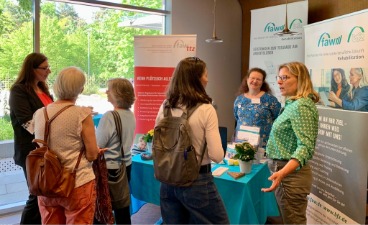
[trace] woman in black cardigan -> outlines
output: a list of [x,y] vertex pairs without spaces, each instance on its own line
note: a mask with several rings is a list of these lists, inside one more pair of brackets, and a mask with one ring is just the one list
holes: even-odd
[[[47,57],[40,53],[31,53],[25,58],[21,69],[16,80],[10,90],[9,105],[10,103],[10,115],[14,133],[14,157],[15,164],[22,167],[26,178],[26,164],[25,166],[26,157],[31,150],[35,149],[35,146],[32,142],[34,135],[27,131],[29,125],[35,111],[53,102],[52,96],[50,95],[46,80],[48,76],[51,72]],[[41,224],[41,219],[36,196],[30,194],[23,211],[20,224]]]

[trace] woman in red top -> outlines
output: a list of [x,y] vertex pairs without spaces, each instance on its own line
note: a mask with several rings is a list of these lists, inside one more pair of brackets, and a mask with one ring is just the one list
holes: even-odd
[[[16,80],[10,90],[9,104],[10,106],[10,115],[14,133],[14,157],[15,164],[22,167],[26,178],[26,167],[25,163],[26,157],[31,150],[35,149],[35,146],[32,142],[34,135],[27,131],[29,125],[34,113],[36,110],[53,102],[53,99],[49,92],[48,86],[46,82],[48,76],[51,72],[47,57],[40,53],[31,53],[25,58],[21,69]],[[20,224],[41,224],[41,219],[37,201],[37,196],[29,195],[29,198],[23,211]]]

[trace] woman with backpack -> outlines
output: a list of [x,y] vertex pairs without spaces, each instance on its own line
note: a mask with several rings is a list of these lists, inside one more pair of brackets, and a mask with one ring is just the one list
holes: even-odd
[[160,202],[162,219],[165,224],[229,224],[229,220],[222,200],[214,183],[211,171],[211,160],[215,162],[220,162],[224,156],[218,124],[218,119],[215,108],[211,105],[212,100],[208,95],[205,90],[208,80],[207,70],[205,62],[196,57],[189,57],[180,61],[173,74],[166,95],[166,99],[160,108],[156,120],[156,126],[164,117],[164,107],[168,105],[170,111],[173,117],[180,117],[183,112],[195,107],[199,104],[201,105],[194,110],[188,120],[191,130],[190,138],[195,151],[197,161],[201,163],[198,177],[188,186],[180,186],[161,182],[160,197]]
[[[96,159],[99,154],[107,149],[98,149],[95,133],[95,130],[92,118],[92,108],[75,105],[78,95],[82,93],[86,79],[84,72],[80,68],[74,67],[67,67],[59,72],[54,84],[53,89],[57,100],[46,107],[48,118],[52,118],[57,113],[64,108],[70,106],[52,121],[49,132],[48,145],[57,155],[63,166],[71,171],[76,167],[79,160],[78,168],[76,172],[75,185],[73,190],[68,197],[54,197],[38,196],[38,202],[42,220],[42,224],[93,224],[96,198],[95,175],[92,166],[92,161]],[[33,129],[36,139],[43,139],[45,131],[45,117],[44,108],[36,111],[33,118]],[[84,151],[81,157],[79,158],[81,151]]]

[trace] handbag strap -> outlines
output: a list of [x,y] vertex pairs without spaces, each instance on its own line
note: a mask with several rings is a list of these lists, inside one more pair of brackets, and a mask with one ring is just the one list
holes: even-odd
[[[44,140],[40,142],[44,145],[48,146],[48,142],[47,141],[49,136],[50,130],[50,126],[52,121],[63,112],[67,109],[74,105],[67,105],[60,110],[54,115],[49,119],[46,107],[44,107],[45,126]],[[85,149],[85,148],[84,144],[82,148],[80,151],[77,162],[73,170],[73,173],[75,173],[79,166],[81,159],[83,153]],[[39,139],[35,139],[35,141],[40,141]]]
[[48,137],[50,130],[50,126],[52,121],[63,112],[67,109],[71,107],[72,106],[74,105],[68,105],[64,107],[60,110],[54,115],[49,119],[47,111],[47,107],[44,107],[45,126],[44,138],[44,142],[46,142],[47,144]]
[[124,158],[124,152],[122,140],[122,125],[121,118],[118,112],[116,111],[111,111],[113,115],[116,127],[117,133],[117,134],[119,138],[121,149],[122,158]]

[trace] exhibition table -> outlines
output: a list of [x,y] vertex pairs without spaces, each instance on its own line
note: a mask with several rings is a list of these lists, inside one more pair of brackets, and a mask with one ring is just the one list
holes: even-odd
[[[266,222],[267,216],[277,216],[279,215],[274,193],[267,193],[261,192],[261,188],[270,186],[271,182],[267,178],[271,175],[266,164],[253,164],[251,173],[244,176],[236,180],[226,173],[213,179],[224,202],[231,224],[263,224]],[[134,197],[140,200],[158,205],[160,201],[159,192],[160,194],[160,184],[154,177],[153,164],[153,160],[142,160],[139,154],[132,157],[131,186],[131,192]],[[229,168],[228,171],[239,172],[239,166],[230,166],[223,164],[212,164],[212,171],[221,166]]]

